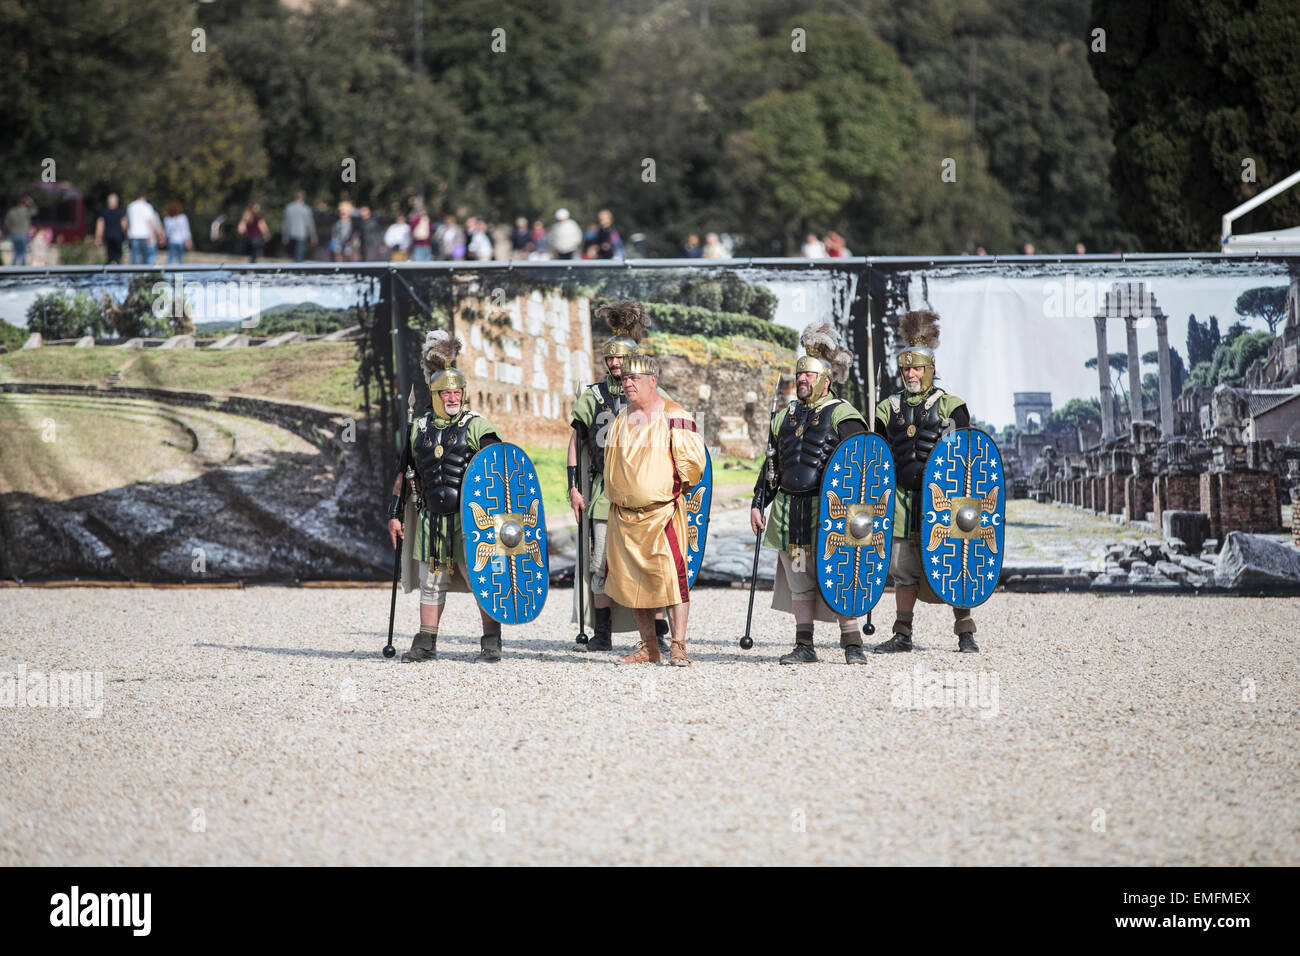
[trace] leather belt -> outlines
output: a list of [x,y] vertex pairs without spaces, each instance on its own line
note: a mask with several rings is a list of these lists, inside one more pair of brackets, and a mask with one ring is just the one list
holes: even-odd
[[643,513],[655,510],[667,504],[671,504],[675,499],[669,499],[665,501],[657,502],[638,507],[618,506],[623,510],[635,513]]

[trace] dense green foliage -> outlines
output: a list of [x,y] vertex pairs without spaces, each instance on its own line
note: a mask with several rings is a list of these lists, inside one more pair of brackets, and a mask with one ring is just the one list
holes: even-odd
[[[855,254],[1010,252],[1031,241],[1043,252],[1143,247],[1152,250],[1207,247],[1223,211],[1300,165],[1299,11],[1291,0],[1158,0],[1148,5],[1068,0],[661,0],[535,0],[487,5],[477,0],[327,0],[291,5],[272,0],[192,4],[158,0],[5,0],[0,3],[0,162],[6,191],[35,183],[52,159],[56,178],[80,185],[95,208],[112,189],[127,197],[144,188],[159,208],[175,198],[193,215],[200,246],[209,220],[258,199],[273,230],[295,188],[323,209],[345,196],[387,210],[419,193],[437,214],[467,211],[503,223],[518,215],[545,221],[564,204],[584,226],[608,205],[624,238],[653,255],[676,255],[687,233],[727,232],[741,255],[793,254],[807,231],[841,233]],[[1300,210],[1300,190],[1251,215],[1252,225],[1290,224]],[[1254,159],[1258,184],[1241,182],[1243,157]],[[1106,29],[1104,53],[1093,49],[1098,23]]]
[[[1219,249],[1220,216],[1300,167],[1300,73],[1295,56],[1300,46],[1300,7],[1292,0],[1157,0],[1136,4],[1123,0],[1093,0],[1093,21],[1106,32],[1106,52],[1089,55],[1092,70],[1110,99],[1110,116],[1115,133],[1111,180],[1125,223],[1148,249]],[[1292,189],[1234,223],[1234,231],[1243,232],[1292,226],[1300,217],[1300,190]]]
[[19,348],[27,341],[31,330],[17,327],[3,319],[0,319],[0,346],[12,351]]
[[680,335],[731,336],[738,335],[778,344],[794,350],[798,345],[798,331],[751,316],[671,303],[646,303],[646,310],[654,330]]
[[1216,316],[1211,316],[1208,324],[1199,322],[1194,314],[1190,314],[1188,320],[1186,343],[1187,347],[1188,365],[1195,369],[1198,365],[1212,361],[1214,354],[1220,343],[1220,335]]
[[127,339],[139,337],[167,337],[193,330],[186,307],[182,304],[173,307],[169,285],[163,282],[161,272],[132,275],[125,295],[119,303],[104,293],[97,299],[88,292],[63,290],[42,294],[35,299],[25,315],[29,332],[40,332],[45,340],[67,339],[86,335]]
[[1089,399],[1071,398],[1062,408],[1053,410],[1043,422],[1043,430],[1049,432],[1060,431],[1088,424],[1099,425],[1101,421],[1100,403],[1098,399]]

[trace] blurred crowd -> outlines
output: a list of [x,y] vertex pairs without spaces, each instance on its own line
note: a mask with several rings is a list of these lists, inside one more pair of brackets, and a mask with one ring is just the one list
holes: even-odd
[[[307,204],[305,193],[300,190],[283,209],[277,226],[268,221],[259,202],[249,202],[238,216],[217,215],[209,224],[210,247],[226,255],[246,255],[254,263],[266,256],[303,261],[353,262],[463,260],[484,261],[589,259],[624,260],[629,252],[610,209],[600,209],[584,228],[568,208],[557,208],[548,221],[520,216],[511,223],[492,223],[462,207],[435,214],[416,193],[380,214],[369,205],[356,205],[346,195],[336,203]],[[110,194],[93,218],[93,241],[109,265],[121,263],[126,255],[132,264],[152,265],[166,252],[166,264],[184,264],[185,254],[195,248],[190,220],[180,201],[168,201],[161,215],[144,192],[122,207],[118,194]],[[19,196],[4,216],[4,234],[12,245],[12,265],[45,264],[53,241],[49,230],[32,224],[37,207],[29,195]],[[736,253],[734,236],[690,233],[675,254],[684,259],[724,259]],[[853,255],[841,234],[830,230],[820,237],[815,231],[806,233],[798,255],[810,259],[834,259]],[[651,255],[641,235],[633,235],[630,243],[634,258]],[[1026,242],[1018,254],[1037,255],[1034,244]],[[1080,241],[1071,252],[1082,256],[1087,250]],[[984,246],[976,246],[974,256],[988,255]]]

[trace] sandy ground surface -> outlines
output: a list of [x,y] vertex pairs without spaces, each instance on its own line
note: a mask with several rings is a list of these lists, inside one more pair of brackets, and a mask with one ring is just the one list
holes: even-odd
[[[872,657],[869,667],[846,667],[828,625],[818,625],[820,664],[780,667],[793,627],[758,594],[754,651],[740,652],[746,591],[700,589],[692,602],[692,668],[614,667],[612,654],[573,654],[567,591],[555,591],[537,623],[508,631],[501,665],[474,665],[478,622],[465,595],[452,595],[436,664],[406,665],[380,658],[388,607],[387,589],[0,589],[0,669],[26,678],[0,677],[0,864],[642,864],[1300,864],[1300,733],[1297,661],[1300,600],[999,594],[976,613],[982,655],[957,655],[945,608],[920,607],[917,654]],[[399,601],[399,649],[416,627],[415,595]],[[74,702],[72,677],[85,676],[86,697]],[[52,670],[69,678],[49,692]]]

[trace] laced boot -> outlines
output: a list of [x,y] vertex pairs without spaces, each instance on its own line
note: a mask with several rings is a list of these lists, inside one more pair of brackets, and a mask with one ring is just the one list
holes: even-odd
[[612,651],[611,624],[612,607],[595,607],[594,612],[594,622],[593,635],[586,646],[586,650],[599,651]]
[[913,650],[913,645],[911,636],[897,631],[889,640],[876,646],[872,651],[877,654],[905,652],[909,652]]
[[478,655],[474,658],[474,662],[479,663],[483,662],[494,663],[501,661],[501,637],[499,633],[494,635],[488,634],[483,635],[481,639],[481,649]]
[[436,660],[437,656],[436,649],[436,640],[437,632],[421,630],[414,636],[411,649],[401,655],[400,662],[405,663],[422,662]]

